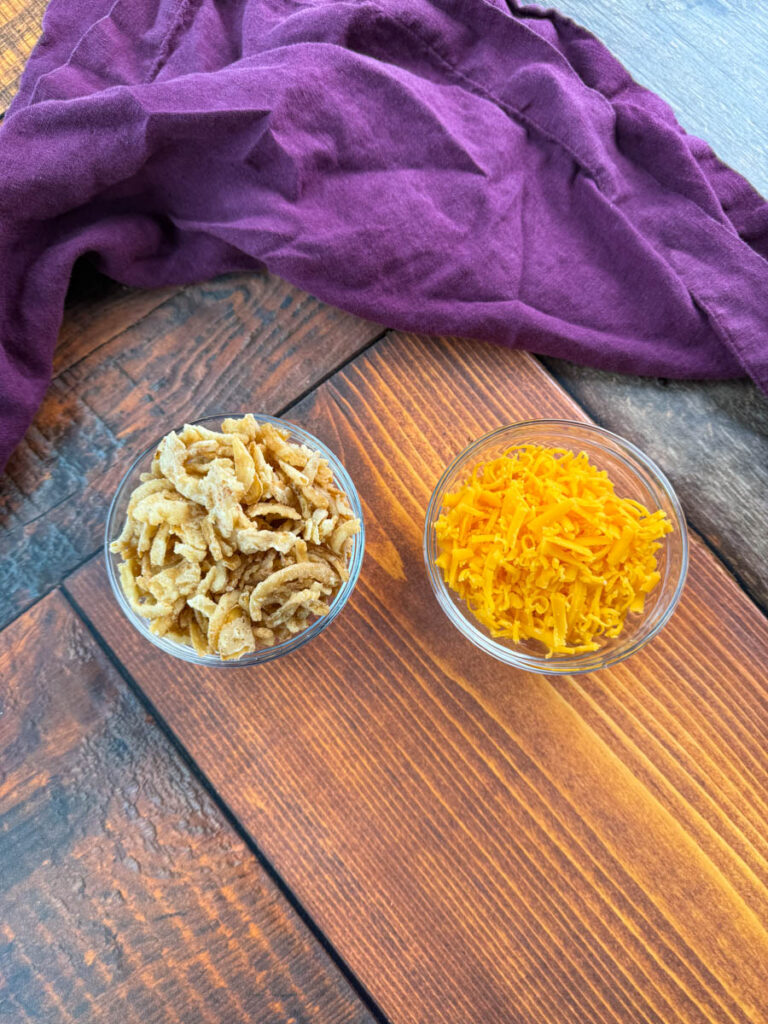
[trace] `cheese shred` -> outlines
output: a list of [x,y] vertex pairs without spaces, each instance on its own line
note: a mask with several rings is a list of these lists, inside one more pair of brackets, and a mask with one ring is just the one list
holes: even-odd
[[501,456],[476,467],[468,480],[456,491],[447,495],[435,528],[441,551],[435,563],[442,569],[446,584],[460,596],[493,637],[539,641],[550,656],[598,650],[597,636],[618,637],[629,613],[642,613],[646,597],[660,581],[656,556],[662,538],[673,529],[662,509],[651,513],[637,501],[618,497],[606,472],[593,466],[584,452],[527,445],[510,448]]

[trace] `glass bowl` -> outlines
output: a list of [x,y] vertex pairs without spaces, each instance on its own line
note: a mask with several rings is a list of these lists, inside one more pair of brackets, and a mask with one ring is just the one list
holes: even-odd
[[[480,649],[509,665],[540,674],[568,674],[595,671],[617,663],[636,653],[658,633],[669,620],[680,598],[688,568],[688,543],[684,513],[668,479],[651,459],[630,442],[595,425],[565,420],[533,420],[499,428],[476,441],[459,454],[444,472],[431,497],[426,516],[423,550],[429,580],[439,604],[453,625]],[[443,509],[445,495],[453,491],[467,479],[476,465],[501,455],[509,446],[531,444],[584,451],[592,463],[607,472],[619,496],[632,498],[644,504],[650,512],[663,508],[674,529],[664,537],[657,556],[661,580],[648,596],[642,614],[628,614],[622,634],[615,638],[596,638],[601,644],[600,650],[571,655],[554,655],[547,658],[541,645],[532,640],[515,643],[504,638],[494,638],[474,616],[463,600],[447,586],[435,561],[440,552],[434,526]]]
[[[224,660],[217,655],[198,655],[192,648],[150,632],[148,621],[134,612],[123,593],[118,573],[121,556],[110,552],[110,545],[121,533],[131,493],[140,482],[140,474],[149,470],[153,455],[163,435],[159,437],[138,456],[126,472],[111,503],[107,518],[105,534],[105,558],[110,584],[120,607],[131,624],[148,640],[166,653],[185,661],[198,665],[229,668],[259,665],[297,649],[318,635],[332,623],[347,602],[356,584],[362,564],[365,540],[362,508],[357,491],[348,473],[335,454],[314,436],[293,423],[267,415],[253,413],[257,421],[270,423],[290,431],[290,440],[320,452],[331,468],[335,484],[346,494],[354,516],[360,520],[360,531],[352,538],[353,544],[348,564],[349,576],[332,601],[329,613],[316,619],[305,629],[286,640],[271,647],[260,649],[233,660]],[[224,413],[195,420],[192,424],[218,431],[225,418],[239,418],[245,413]],[[173,429],[181,431],[183,424]]]

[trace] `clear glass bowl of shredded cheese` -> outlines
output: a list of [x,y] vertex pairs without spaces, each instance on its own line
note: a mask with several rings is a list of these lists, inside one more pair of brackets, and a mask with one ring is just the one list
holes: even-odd
[[[361,503],[352,479],[336,455],[314,436],[295,424],[281,419],[256,413],[250,418],[260,425],[267,424],[274,428],[273,439],[279,446],[282,437],[289,446],[305,446],[297,450],[314,453],[313,464],[327,467],[321,470],[332,492],[344,496],[346,513],[357,521],[358,527],[353,536],[347,538],[337,558],[344,565],[336,570],[341,573],[341,580],[326,588],[320,600],[313,600],[309,590],[302,591],[309,596],[312,615],[308,611],[300,629],[287,637],[285,629],[263,630],[275,634],[262,643],[257,641],[254,650],[246,648],[229,658],[200,644],[198,651],[181,637],[174,638],[173,629],[167,632],[157,631],[157,621],[139,613],[138,593],[126,592],[126,571],[125,555],[119,551],[127,520],[136,501],[137,488],[152,489],[151,472],[160,446],[169,439],[170,431],[156,440],[141,453],[128,469],[116,492],[108,514],[105,533],[105,554],[107,570],[113,592],[123,612],[135,628],[148,640],[166,653],[195,664],[214,667],[245,667],[257,665],[296,650],[318,635],[332,623],[347,602],[358,580],[363,558],[365,538]],[[277,536],[271,531],[284,530],[288,535],[290,527],[305,525],[292,522],[299,519],[299,511],[275,503],[283,500],[299,504],[294,498],[278,497],[268,493],[250,499],[258,504],[248,507],[248,515],[254,517],[245,527],[256,542],[255,554],[261,554],[259,541]],[[206,444],[216,443],[206,440],[220,430],[226,420],[244,422],[240,413],[205,417],[174,429],[176,443],[194,428],[200,428],[201,437],[196,445],[204,450]],[[228,593],[244,586],[231,578],[222,580],[204,595],[194,595],[187,603],[210,614],[217,604],[224,610],[223,601],[228,600]],[[179,553],[186,545],[179,546],[179,538],[171,532],[170,540],[164,545],[169,571],[161,570],[163,576],[176,574],[176,582],[180,582],[179,567],[186,578],[195,567],[188,559],[202,556],[173,554],[173,545]],[[318,579],[325,583],[322,564],[319,571],[307,579],[291,579],[287,585],[294,597],[302,597],[299,588],[310,586]],[[249,623],[253,634],[258,637],[258,628],[270,625],[268,604],[259,610],[258,622]],[[293,550],[283,557],[276,551],[277,558],[270,572],[299,556]],[[213,571],[206,571],[211,554],[207,550],[206,558],[196,576],[204,581]],[[176,502],[160,495],[163,508],[173,513]],[[242,545],[233,552],[216,553],[225,563],[234,553],[236,561]],[[303,560],[307,562],[307,543],[299,539],[303,547]],[[217,524],[213,539],[223,540]],[[313,540],[309,541],[309,560],[313,557]],[[250,585],[251,596],[259,585],[255,580]],[[233,605],[229,615],[238,614],[237,607]],[[140,598],[143,602],[148,596],[142,592]],[[256,576],[256,580],[266,575],[266,571]],[[214,619],[208,618],[208,625],[212,625]],[[203,621],[197,610],[198,621]],[[186,460],[189,453],[182,452]],[[293,472],[289,464],[287,472]]]
[[684,515],[673,488],[657,464],[630,442],[595,425],[566,420],[536,420],[503,427],[475,441],[449,465],[434,490],[427,512],[423,548],[428,575],[439,604],[455,627],[483,651],[512,666],[545,675],[590,672],[618,663],[643,648],[669,621],[680,597],[688,568],[688,544]]

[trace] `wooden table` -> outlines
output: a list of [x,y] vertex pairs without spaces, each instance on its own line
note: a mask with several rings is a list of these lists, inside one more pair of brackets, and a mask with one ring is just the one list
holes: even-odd
[[[0,892],[0,1021],[213,1022],[384,1022],[643,1024],[768,1022],[768,625],[766,404],[746,382],[706,385],[630,379],[549,363],[574,400],[534,357],[475,343],[401,335],[327,307],[272,276],[239,275],[189,288],[137,293],[89,277],[74,282],[48,398],[0,485]],[[600,675],[556,679],[523,675],[485,658],[449,630],[427,587],[419,550],[425,503],[445,463],[471,438],[504,422],[532,416],[586,417],[585,410],[655,454],[682,493],[693,531],[691,576],[678,613],[647,653]],[[361,580],[343,616],[309,648],[258,670],[206,673],[166,658],[130,630],[109,593],[99,548],[106,505],[131,455],[173,423],[237,407],[279,413],[308,427],[338,452],[358,484],[369,533]],[[731,66],[716,42],[739,37],[762,58],[768,21],[737,1],[620,6],[570,0],[564,9],[596,28],[642,79],[670,95],[688,128],[706,125],[708,136],[765,191],[767,125],[749,133],[754,76],[768,84],[763,60],[733,80],[727,118],[713,119],[710,87]],[[21,63],[36,37],[42,4],[5,0],[0,96],[7,104]],[[677,54],[664,78],[654,46]]]

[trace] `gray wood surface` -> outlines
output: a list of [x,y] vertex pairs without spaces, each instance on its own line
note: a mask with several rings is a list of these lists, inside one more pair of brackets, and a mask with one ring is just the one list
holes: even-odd
[[554,6],[600,38],[640,83],[660,94],[672,107],[684,129],[706,140],[724,161],[744,175],[764,196],[768,191],[768,2],[763,0],[559,0]]
[[[661,381],[604,373],[560,360],[544,360],[547,366],[598,422],[636,442],[659,462],[678,489],[691,525],[705,535],[750,593],[766,609],[768,599],[768,401],[747,381],[718,383]],[[707,140],[721,158],[749,179],[766,196],[768,189],[768,2],[753,0],[559,0],[558,9],[597,34],[637,79],[669,101],[684,129]]]

